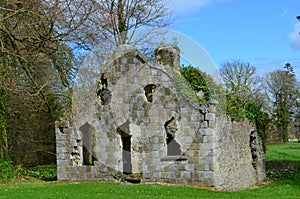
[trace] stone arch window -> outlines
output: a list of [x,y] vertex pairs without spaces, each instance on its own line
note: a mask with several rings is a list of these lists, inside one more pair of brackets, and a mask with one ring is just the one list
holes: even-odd
[[153,94],[155,90],[156,86],[157,85],[151,84],[148,85],[144,87],[145,95],[146,98],[148,102],[153,102]]
[[167,136],[166,135],[167,151],[167,156],[176,156],[181,155],[181,148],[179,143],[175,140],[176,133],[178,129],[176,123],[175,119],[173,116],[170,120],[166,121],[164,125]]

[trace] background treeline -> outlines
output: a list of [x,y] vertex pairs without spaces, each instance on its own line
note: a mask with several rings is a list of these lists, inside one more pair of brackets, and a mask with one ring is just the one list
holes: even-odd
[[299,82],[296,78],[294,70],[292,65],[288,63],[280,69],[264,74],[258,74],[256,68],[247,62],[239,60],[233,60],[222,63],[219,70],[221,79],[220,81],[214,79],[209,75],[194,67],[189,66],[182,68],[181,72],[191,84],[196,92],[204,92],[206,100],[210,98],[219,100],[219,105],[232,119],[237,121],[246,118],[255,123],[259,134],[263,139],[264,144],[271,143],[286,143],[289,138],[294,139],[300,139],[299,126],[300,122],[299,95]]

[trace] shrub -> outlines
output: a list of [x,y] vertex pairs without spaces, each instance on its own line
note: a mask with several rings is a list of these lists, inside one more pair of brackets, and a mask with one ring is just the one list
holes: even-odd
[[125,182],[125,177],[123,173],[119,171],[120,172],[114,173],[112,173],[111,176],[116,180],[120,182]]
[[57,180],[57,172],[56,165],[41,165],[43,166],[38,166],[30,168],[27,168],[27,174],[30,176],[35,177],[42,180],[49,181],[53,181]]
[[22,168],[18,167],[15,165],[9,160],[0,159],[0,182],[7,182],[17,178],[17,177],[22,175],[24,172],[24,170]]
[[268,178],[277,179],[298,179],[300,176],[300,172],[299,170],[287,169],[269,169],[266,171],[266,175]]

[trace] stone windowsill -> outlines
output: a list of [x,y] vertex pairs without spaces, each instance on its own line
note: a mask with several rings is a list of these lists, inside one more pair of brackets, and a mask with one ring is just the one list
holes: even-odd
[[163,157],[162,156],[161,161],[183,161],[187,160],[187,157],[185,156],[165,156],[167,157]]

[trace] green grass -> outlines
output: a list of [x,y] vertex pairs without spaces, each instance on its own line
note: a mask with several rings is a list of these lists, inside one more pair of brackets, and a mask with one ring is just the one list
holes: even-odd
[[[295,172],[293,178],[282,178],[254,189],[250,189],[241,191],[227,192],[214,191],[190,187],[158,185],[134,184],[128,184],[96,182],[67,183],[53,182],[47,182],[35,179],[31,180],[23,180],[10,183],[0,184],[0,198],[7,198],[11,199],[16,198],[22,199],[23,198],[62,198],[66,199],[70,198],[74,199],[81,198],[89,199],[87,198],[223,198],[246,198],[279,199],[283,198],[292,199],[300,198],[300,177],[299,172]],[[267,159],[274,161],[284,161],[299,162],[300,144],[298,143],[291,144],[277,145],[267,146]],[[36,171],[40,171],[40,166],[34,170]],[[52,169],[47,167],[46,170],[51,171]]]
[[299,198],[300,195],[299,182],[286,180],[284,181],[274,182],[256,189],[232,192],[216,192],[197,188],[177,186],[153,185],[138,184],[136,185],[112,183],[89,182],[75,183],[58,183],[40,182],[4,185],[0,186],[0,198],[66,198],[70,198],[74,199],[79,198],[151,198],[266,198],[270,198],[274,199],[279,198]]
[[275,179],[300,179],[300,143],[299,143],[293,142],[295,143],[281,144],[267,146],[266,160],[267,162],[267,170],[266,172],[268,177]]
[[298,143],[294,142],[294,143],[283,144],[271,145],[267,146],[266,160],[269,161],[273,160],[278,161],[287,161],[300,162],[300,143]]

